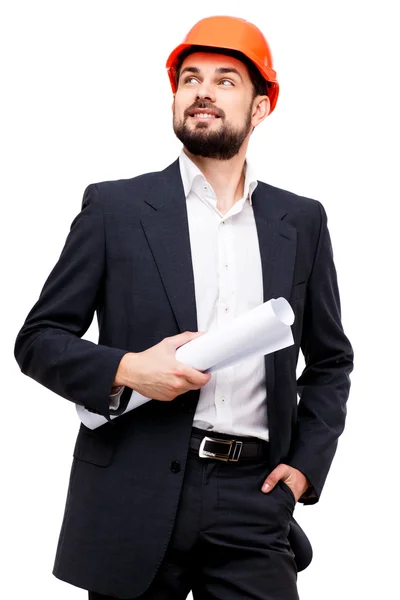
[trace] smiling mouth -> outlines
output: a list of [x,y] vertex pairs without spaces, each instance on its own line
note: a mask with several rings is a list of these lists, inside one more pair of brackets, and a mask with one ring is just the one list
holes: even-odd
[[214,114],[203,112],[205,113],[195,112],[197,113],[192,113],[189,115],[190,117],[199,119],[204,120],[219,119],[220,117]]

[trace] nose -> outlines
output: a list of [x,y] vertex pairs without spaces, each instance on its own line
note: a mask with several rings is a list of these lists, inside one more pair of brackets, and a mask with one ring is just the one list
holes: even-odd
[[215,94],[214,86],[204,78],[203,81],[199,82],[198,86],[196,90],[196,99],[203,100],[208,100],[214,103],[216,99]]

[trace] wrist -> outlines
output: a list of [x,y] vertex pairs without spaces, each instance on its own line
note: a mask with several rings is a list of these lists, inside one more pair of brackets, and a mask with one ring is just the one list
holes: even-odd
[[125,386],[132,387],[132,372],[133,360],[137,353],[127,352],[122,358],[119,364],[112,386],[113,388],[116,387]]

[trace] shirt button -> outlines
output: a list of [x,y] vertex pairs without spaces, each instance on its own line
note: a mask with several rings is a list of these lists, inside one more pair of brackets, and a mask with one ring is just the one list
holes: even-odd
[[228,268],[228,264],[225,264],[225,268]]
[[178,461],[172,461],[170,465],[171,470],[173,473],[177,473],[180,472],[181,468],[180,462]]
[[225,307],[224,312],[228,312],[229,310],[229,308],[227,307]]
[[224,403],[225,401],[225,397],[222,397],[221,401]]

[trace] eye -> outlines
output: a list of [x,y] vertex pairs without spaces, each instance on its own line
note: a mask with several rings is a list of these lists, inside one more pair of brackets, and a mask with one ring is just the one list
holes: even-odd
[[197,81],[195,82],[199,81],[194,76],[190,76],[184,79],[184,83],[188,83],[192,81]]
[[[219,81],[221,82],[220,83],[224,84],[223,86],[223,87],[227,87],[235,85],[234,84],[231,80],[227,79],[223,79]],[[229,85],[224,85],[227,84]]]

